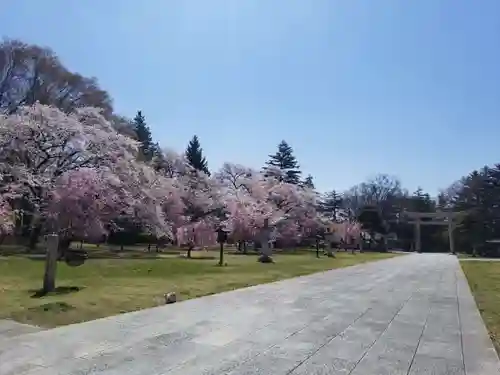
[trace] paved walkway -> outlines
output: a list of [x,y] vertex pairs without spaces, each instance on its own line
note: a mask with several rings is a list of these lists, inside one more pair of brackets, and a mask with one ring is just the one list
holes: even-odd
[[262,375],[307,374],[395,375],[446,374],[488,375],[499,374],[499,361],[489,339],[456,257],[442,254],[412,254],[391,259],[250,288],[86,323],[25,335],[0,346],[0,375],[104,374],[109,375],[195,375],[199,374],[228,375],[258,374]]

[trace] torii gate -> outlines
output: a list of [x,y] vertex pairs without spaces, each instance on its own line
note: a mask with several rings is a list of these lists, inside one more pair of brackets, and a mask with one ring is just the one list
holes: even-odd
[[[421,225],[448,225],[448,230],[450,249],[451,254],[455,254],[453,231],[456,225],[455,219],[462,213],[460,212],[454,212],[441,211],[437,212],[430,213],[414,212],[404,212],[402,215],[409,219],[414,219],[406,222],[410,224],[415,224],[415,249],[417,252],[421,252]],[[422,219],[431,219],[428,221],[422,221]]]

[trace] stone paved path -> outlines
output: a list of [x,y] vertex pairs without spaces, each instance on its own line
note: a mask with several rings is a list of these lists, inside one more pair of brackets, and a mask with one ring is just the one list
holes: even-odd
[[391,259],[250,288],[86,323],[20,336],[0,346],[0,375],[104,374],[109,375],[193,375],[197,374],[232,375],[259,374],[263,375],[306,374],[396,375],[445,374],[489,375],[499,374],[499,363],[456,257],[448,255],[412,254]]

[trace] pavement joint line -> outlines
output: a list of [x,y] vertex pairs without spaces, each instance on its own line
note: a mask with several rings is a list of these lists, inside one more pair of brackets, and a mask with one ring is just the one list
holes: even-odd
[[[343,333],[350,327],[370,310],[373,308],[369,307],[356,318],[342,331],[334,335],[330,338],[315,351],[286,374],[291,374],[302,364],[310,358],[315,354],[323,347],[329,343],[338,336]],[[236,368],[264,354],[280,344],[280,343],[297,334],[307,328],[311,324],[309,323],[286,337],[283,340],[268,347],[264,350],[249,358],[233,367],[225,372],[226,374]],[[367,294],[379,285],[375,285],[366,292]],[[394,290],[395,288],[394,286],[389,290]],[[328,272],[327,270],[321,274]]]
[[[356,363],[355,365],[348,374],[349,375],[353,372],[359,363],[365,358],[367,354],[370,350],[377,342],[384,333],[388,330],[390,325],[394,320],[398,314],[411,299],[413,295],[420,291],[420,289],[416,289],[410,296],[401,306],[391,319],[388,324],[386,328],[381,332],[375,340],[365,351],[361,357]],[[425,328],[425,323],[424,326]]]
[[[457,310],[459,327],[460,335],[460,343],[462,360],[462,364],[464,371],[466,374],[465,358],[463,341],[463,337],[462,322],[460,310],[459,290],[458,281],[458,274],[459,270],[454,271],[455,286],[456,298]],[[459,263],[458,267],[461,267]]]
[[[352,326],[360,319],[369,311],[373,309],[371,306],[362,313],[342,331],[336,334],[330,338],[316,350],[308,356],[292,369],[286,375],[292,374],[299,367],[316,354],[320,350],[327,345],[337,337],[343,334],[346,330]],[[388,324],[388,327],[395,317],[412,297],[414,293],[412,293],[409,298],[406,299],[401,305],[401,306]],[[387,329],[387,327],[377,338],[368,350],[371,348],[378,339]],[[391,287],[388,292],[393,291],[396,287]],[[368,292],[375,288],[376,287],[372,287]],[[356,365],[360,362],[358,361]]]
[[348,329],[351,327],[369,311],[373,309],[370,307],[363,312],[342,331],[336,334],[332,337],[328,339],[325,343],[319,346],[319,348],[309,355],[297,365],[292,369],[287,372],[286,375],[292,374],[293,372],[294,371],[314,355],[325,346],[328,344],[337,337],[343,334]]
[[[409,375],[410,372],[420,345],[421,340],[424,334],[425,328],[426,328],[429,317],[432,310],[432,304],[430,304],[425,321],[423,325],[421,333],[417,342],[417,344],[411,360],[407,371],[407,375]],[[437,295],[437,291],[436,291],[431,295],[435,297]],[[443,278],[443,275],[441,275],[440,280],[438,286],[441,282]]]

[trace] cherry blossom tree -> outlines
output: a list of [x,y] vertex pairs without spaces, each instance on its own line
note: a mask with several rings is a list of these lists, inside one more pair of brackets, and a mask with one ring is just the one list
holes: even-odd
[[264,185],[264,181],[265,177],[260,173],[240,165],[225,163],[219,172],[215,175],[221,184],[221,193],[223,196],[227,214],[226,226],[233,240],[238,243],[239,250],[246,251],[246,241],[255,239],[263,225],[265,219],[272,219],[274,213],[273,208],[268,199],[268,193]]
[[221,181],[191,167],[185,157],[171,150],[164,150],[153,162],[154,168],[161,174],[170,180],[173,188],[170,201],[164,205],[164,210],[173,226],[176,239],[178,244],[189,244],[188,257],[190,257],[191,249],[197,246],[211,246],[216,244],[216,229],[225,219],[226,212],[223,200]]
[[158,176],[150,166],[137,161],[137,142],[116,132],[111,123],[104,118],[96,108],[77,109],[73,114],[66,114],[53,107],[36,104],[29,107],[22,107],[14,114],[0,116],[0,171],[3,175],[2,184],[10,192],[10,206],[15,210],[21,199],[29,202],[32,233],[36,236],[46,231],[55,231],[69,238],[77,233],[81,236],[95,236],[112,227],[120,216],[130,216],[155,235],[171,235],[171,224],[164,215],[162,208],[174,194],[169,180]]
[[274,227],[277,240],[286,244],[293,244],[312,234],[320,224],[317,220],[315,194],[311,189],[283,182],[279,175],[281,171],[277,170],[272,173],[262,173],[256,172],[242,166],[226,163],[216,175],[223,185],[224,199],[228,214],[228,221],[233,239],[241,242],[255,238],[264,225],[265,218]]

